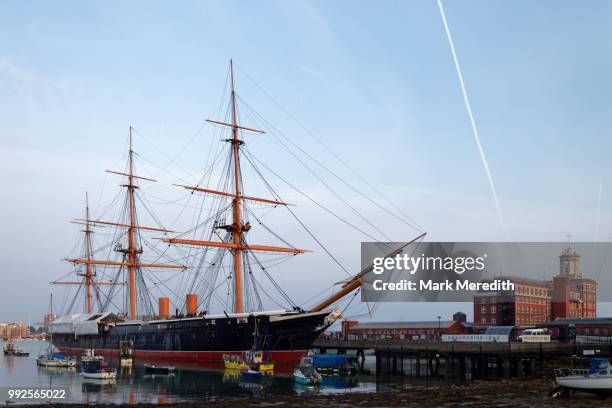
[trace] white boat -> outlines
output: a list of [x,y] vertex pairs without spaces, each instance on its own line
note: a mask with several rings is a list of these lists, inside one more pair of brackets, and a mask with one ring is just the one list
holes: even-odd
[[116,377],[116,370],[113,368],[103,368],[98,371],[94,372],[83,372],[82,374],[84,378],[92,379],[107,380],[114,380]]
[[54,353],[48,353],[43,355],[42,355],[37,358],[37,365],[45,367],[60,367],[71,368],[76,367],[76,359],[71,356],[65,356],[64,354]]
[[77,362],[75,356],[67,356],[61,353],[54,352],[55,348],[52,344],[52,336],[46,353],[39,356],[36,361],[38,366],[47,367],[54,367],[71,368],[76,367]]
[[315,385],[320,384],[321,380],[321,376],[316,369],[313,363],[312,357],[303,357],[301,361],[299,366],[294,370],[293,376],[296,383],[306,385]]
[[562,368],[554,369],[555,380],[560,387],[569,390],[580,391],[599,394],[603,394],[612,393],[612,368],[608,360],[603,358],[593,358],[590,369],[582,369]]

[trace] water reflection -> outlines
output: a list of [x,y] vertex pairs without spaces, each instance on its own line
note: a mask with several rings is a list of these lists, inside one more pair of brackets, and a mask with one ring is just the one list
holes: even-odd
[[376,377],[363,375],[347,377],[339,376],[324,377],[321,386],[314,388],[294,384],[292,376],[283,372],[257,381],[247,381],[241,376],[239,371],[223,369],[222,365],[216,365],[211,368],[202,366],[198,369],[177,368],[176,372],[171,375],[146,373],[142,364],[146,361],[139,362],[133,367],[120,366],[118,361],[109,360],[110,366],[118,368],[116,381],[85,379],[76,368],[37,367],[35,358],[47,349],[47,342],[25,342],[19,345],[32,353],[29,357],[4,356],[0,360],[0,386],[12,386],[63,389],[68,390],[68,398],[60,402],[83,403],[139,403],[164,404],[176,402],[192,402],[204,400],[231,400],[236,398],[271,399],[276,395],[310,395],[316,393],[377,392]]

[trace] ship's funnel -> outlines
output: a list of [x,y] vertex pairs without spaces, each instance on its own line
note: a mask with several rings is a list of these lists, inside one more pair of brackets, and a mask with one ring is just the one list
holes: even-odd
[[186,299],[186,305],[187,315],[190,316],[196,316],[198,312],[198,303],[197,294],[189,293],[191,294],[187,294]]
[[161,297],[163,298],[159,298],[159,318],[162,319],[166,319],[170,318],[169,305],[169,298],[165,297]]

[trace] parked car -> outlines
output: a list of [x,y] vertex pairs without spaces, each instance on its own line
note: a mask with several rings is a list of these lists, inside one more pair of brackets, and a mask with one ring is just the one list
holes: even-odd
[[549,333],[548,333],[547,329],[541,328],[535,328],[533,329],[527,329],[523,331],[521,335],[518,336],[517,340],[520,342],[550,342],[551,338]]

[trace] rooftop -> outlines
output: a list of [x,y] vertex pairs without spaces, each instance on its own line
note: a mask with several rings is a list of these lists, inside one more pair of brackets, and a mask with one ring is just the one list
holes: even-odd
[[595,317],[593,318],[557,318],[553,321],[550,321],[543,324],[546,326],[568,325],[591,324],[605,324],[612,325],[612,317]]

